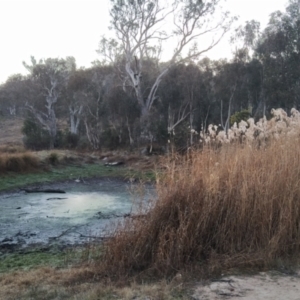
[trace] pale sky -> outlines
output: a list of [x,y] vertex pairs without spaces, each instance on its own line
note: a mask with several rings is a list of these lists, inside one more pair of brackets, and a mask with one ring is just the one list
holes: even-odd
[[[74,56],[78,66],[90,67],[90,63],[99,58],[96,51],[101,36],[108,33],[109,19],[108,6],[109,0],[0,0],[0,36],[1,40],[0,57],[0,84],[6,80],[8,76],[18,73],[27,74],[22,61],[30,62],[30,56],[34,55],[36,59]],[[240,15],[239,19],[235,26],[246,23],[245,21],[254,19],[260,22],[262,29],[267,25],[270,13],[279,10],[284,11],[288,0],[227,0],[223,5],[226,10],[230,11],[232,15]],[[217,47],[206,55],[215,59],[230,56],[231,51],[228,45],[229,34]]]

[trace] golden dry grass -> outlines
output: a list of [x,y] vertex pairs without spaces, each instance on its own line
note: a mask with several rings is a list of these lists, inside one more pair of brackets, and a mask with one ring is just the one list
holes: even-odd
[[40,162],[37,156],[36,157],[33,153],[27,152],[23,152],[25,153],[4,153],[0,154],[0,174],[6,173],[9,172],[19,172],[17,173],[28,172],[33,171],[39,169],[40,165]]
[[270,267],[279,259],[286,260],[297,259],[299,255],[300,241],[300,139],[283,140],[271,142],[266,149],[256,149],[248,147],[229,146],[217,151],[207,148],[200,152],[191,153],[186,157],[171,156],[165,163],[166,172],[162,176],[158,176],[157,186],[158,198],[152,209],[146,216],[127,221],[115,234],[114,238],[107,242],[103,262],[99,263],[99,273],[112,277],[127,276],[137,274],[167,275],[176,273],[178,270],[197,267],[207,272],[224,270],[229,268],[250,266],[261,267]]

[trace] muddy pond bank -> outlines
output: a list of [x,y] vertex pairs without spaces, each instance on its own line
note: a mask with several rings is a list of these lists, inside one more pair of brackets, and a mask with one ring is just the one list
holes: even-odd
[[90,179],[85,181],[80,180],[31,186],[30,188],[53,189],[66,191],[63,193],[28,193],[24,191],[2,192],[0,196],[0,253],[6,253],[34,247],[66,247],[76,245],[82,245],[89,242],[97,242],[109,237],[115,225],[119,222],[138,213],[133,205],[143,197],[146,207],[149,199],[155,198],[155,188],[151,185],[146,185],[143,192],[138,185],[115,179]]

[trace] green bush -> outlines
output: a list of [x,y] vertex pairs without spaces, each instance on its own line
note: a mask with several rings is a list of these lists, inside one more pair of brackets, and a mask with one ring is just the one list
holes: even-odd
[[237,112],[230,117],[230,126],[231,126],[236,122],[237,124],[242,121],[242,120],[247,121],[251,115],[250,111],[248,110],[243,110],[239,112]]
[[46,149],[49,148],[50,142],[50,136],[47,130],[44,129],[38,124],[31,119],[27,118],[24,122],[22,129],[22,133],[23,133],[25,137],[23,139],[24,146],[29,149],[36,150]]
[[57,153],[53,152],[51,153],[50,153],[47,159],[52,166],[53,164],[53,166],[58,164],[59,162],[59,157]]
[[[36,150],[49,149],[50,145],[51,138],[49,132],[31,118],[27,118],[24,122],[22,129],[22,132],[24,135],[23,141],[24,145],[27,149]],[[58,130],[55,139],[54,143],[54,147],[57,148],[62,147],[64,144],[64,136],[62,132]]]
[[102,133],[101,137],[102,141],[102,145],[106,148],[111,149],[111,150],[117,148],[119,145],[120,147],[119,138],[117,132],[113,129],[108,128]]
[[91,148],[91,145],[87,137],[85,136],[81,136],[78,141],[77,148],[79,150],[86,150]]
[[79,141],[80,138],[78,134],[74,134],[68,131],[64,135],[64,147],[69,148],[67,149],[72,149],[77,148]]

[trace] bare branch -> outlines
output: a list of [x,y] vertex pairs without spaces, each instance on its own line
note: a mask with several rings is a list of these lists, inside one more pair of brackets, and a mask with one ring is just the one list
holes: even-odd
[[168,132],[169,134],[173,133],[176,126],[178,125],[187,118],[187,116],[192,112],[190,111],[186,112],[186,111],[190,104],[188,101],[186,104],[181,105],[181,106],[178,113],[176,123],[175,120],[175,114],[171,112],[171,109],[169,104],[168,115]]
[[[130,0],[111,0],[112,6],[110,11],[111,21],[111,29],[114,30],[119,41],[116,49],[109,53],[108,43],[105,49],[100,50],[104,56],[111,58],[118,55],[122,54],[125,59],[125,71],[128,76],[123,76],[123,84],[124,90],[129,82],[135,93],[141,111],[142,117],[149,114],[157,98],[158,100],[157,91],[159,86],[163,78],[172,66],[194,59],[198,59],[200,55],[207,52],[217,45],[225,34],[229,29],[234,19],[230,19],[227,13],[222,16],[216,23],[214,20],[214,15],[219,4],[223,0],[172,0],[168,1],[156,0],[140,0],[136,1]],[[147,95],[143,89],[142,81],[143,65],[145,59],[150,58],[159,61],[161,53],[164,48],[164,43],[174,35],[179,39],[177,46],[172,54],[170,59],[162,70],[157,69],[157,75]],[[195,43],[187,54],[188,47],[194,42],[201,37],[210,34],[217,34],[217,36],[211,40],[210,44],[199,50]],[[173,32],[171,26],[167,22],[173,14]],[[163,31],[167,28],[171,28],[168,32]]]

